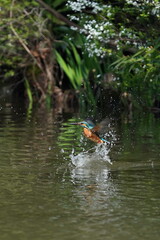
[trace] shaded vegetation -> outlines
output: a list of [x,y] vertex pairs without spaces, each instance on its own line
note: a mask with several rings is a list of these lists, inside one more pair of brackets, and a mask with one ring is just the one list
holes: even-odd
[[133,1],[129,0],[107,1],[74,1],[58,0],[54,1],[48,0],[43,1],[41,0],[22,1],[14,0],[2,0],[0,11],[1,15],[0,22],[0,47],[1,51],[0,58],[0,88],[2,89],[7,86],[11,91],[18,89],[19,94],[23,89],[23,95],[27,97],[31,107],[34,102],[62,105],[66,102],[73,106],[76,95],[81,106],[88,104],[94,105],[101,101],[107,101],[109,95],[116,94],[119,99],[126,106],[130,108],[133,106],[156,107],[157,111],[160,107],[160,98],[159,49],[160,2],[156,0],[152,1]]

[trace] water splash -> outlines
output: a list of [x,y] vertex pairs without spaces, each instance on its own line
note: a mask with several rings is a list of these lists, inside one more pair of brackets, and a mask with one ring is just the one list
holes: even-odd
[[86,151],[83,151],[77,154],[76,154],[74,149],[72,149],[72,153],[70,155],[71,160],[73,165],[76,167],[83,167],[90,166],[94,164],[95,165],[99,164],[100,162],[112,164],[111,160],[109,156],[110,149],[106,143],[102,143],[104,144],[99,144],[92,148]]

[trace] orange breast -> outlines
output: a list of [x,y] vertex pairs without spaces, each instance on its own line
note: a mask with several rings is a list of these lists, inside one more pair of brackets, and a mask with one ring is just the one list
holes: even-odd
[[82,130],[84,131],[84,135],[91,140],[97,143],[103,143],[103,139],[102,141],[97,135],[93,133],[89,130],[85,128]]

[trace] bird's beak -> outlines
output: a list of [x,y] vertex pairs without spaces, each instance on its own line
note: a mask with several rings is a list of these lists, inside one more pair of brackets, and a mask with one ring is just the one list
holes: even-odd
[[81,123],[79,122],[75,122],[77,123],[69,123],[72,125],[81,125]]

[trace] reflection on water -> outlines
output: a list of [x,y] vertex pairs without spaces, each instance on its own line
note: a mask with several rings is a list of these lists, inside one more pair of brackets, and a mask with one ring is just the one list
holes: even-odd
[[82,152],[76,155],[74,155],[74,150],[70,156],[73,167],[71,173],[72,180],[74,183],[80,180],[86,179],[89,178],[94,179],[94,184],[101,184],[107,180],[109,175],[109,170],[108,165],[110,165],[111,161],[108,154],[110,150],[106,148],[106,144],[100,144],[102,145],[97,145],[91,149],[87,151]]
[[69,123],[82,118],[81,114],[56,114],[52,110],[39,109],[28,116],[23,108],[16,108],[9,103],[0,108],[0,212],[1,216],[0,221],[0,235],[2,240],[19,239],[44,240],[57,239],[66,240],[83,239],[88,240],[92,239],[117,240],[148,240],[152,239],[159,240],[160,228],[159,213],[160,207],[160,121],[151,114],[137,114],[128,121],[115,117],[113,129],[109,133],[110,144],[103,144],[97,145],[84,138],[81,128],[77,128]]

